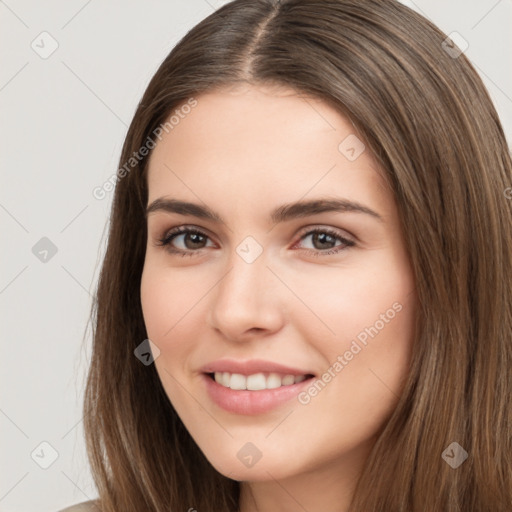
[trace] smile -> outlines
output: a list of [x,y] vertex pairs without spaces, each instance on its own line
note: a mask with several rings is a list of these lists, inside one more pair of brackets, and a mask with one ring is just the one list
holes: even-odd
[[[235,390],[245,390],[256,391],[274,389],[299,383],[308,378],[308,375],[297,375],[273,373],[255,373],[247,376],[239,373],[221,372],[215,372],[213,375],[214,380],[221,386]],[[209,374],[211,378],[213,374]]]
[[[214,373],[203,373],[202,378],[206,393],[212,402],[225,411],[239,415],[254,415],[267,413],[283,405],[296,399],[297,395],[309,385],[314,376],[310,375],[297,375],[269,373],[271,374],[258,373],[247,375],[225,372],[216,372]],[[216,381],[216,375],[221,382]],[[249,389],[255,387],[259,389]]]

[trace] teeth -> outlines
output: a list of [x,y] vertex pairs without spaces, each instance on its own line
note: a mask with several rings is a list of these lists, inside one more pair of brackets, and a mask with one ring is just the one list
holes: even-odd
[[229,387],[231,375],[227,372],[223,372],[222,375],[222,377],[221,384],[226,387]]
[[246,382],[247,380],[245,376],[240,374],[233,374],[231,375],[230,384],[230,388],[236,390],[245,390],[246,388]]
[[275,373],[263,374],[265,373],[258,373],[247,376],[240,374],[225,372],[215,372],[214,377],[215,381],[222,386],[237,390],[252,390],[254,391],[268,389],[274,389],[282,386],[286,386],[301,382],[306,379],[306,375],[295,376],[290,374],[286,375]]
[[267,379],[267,389],[272,389],[280,387],[282,384],[282,380],[280,375],[275,373],[270,373]]
[[281,384],[284,385],[290,385],[295,383],[295,377],[292,375],[285,375],[281,380]]
[[[266,378],[263,373],[260,373],[251,375],[246,378],[246,390],[261,390],[266,389]],[[233,375],[232,378],[233,380]]]

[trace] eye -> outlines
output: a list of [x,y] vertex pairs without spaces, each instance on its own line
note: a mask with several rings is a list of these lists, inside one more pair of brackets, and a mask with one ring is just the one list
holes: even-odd
[[[203,249],[207,247],[215,246],[207,235],[196,228],[183,226],[179,226],[166,233],[165,236],[158,240],[157,245],[164,246],[166,250],[172,254],[189,255],[189,256],[196,255]],[[310,239],[310,244],[312,248],[298,248],[316,256],[335,254],[347,249],[356,245],[354,241],[346,238],[336,231],[328,228],[321,228],[319,227],[303,232],[298,243]],[[292,247],[296,248],[297,244]]]
[[195,228],[180,226],[166,233],[164,237],[158,240],[158,245],[163,246],[171,253],[184,255],[192,255],[205,247],[209,238],[206,234]]
[[299,242],[309,239],[313,247],[304,249],[316,255],[326,255],[338,253],[348,248],[356,245],[354,241],[340,235],[340,233],[332,229],[319,227],[306,231],[301,237]]

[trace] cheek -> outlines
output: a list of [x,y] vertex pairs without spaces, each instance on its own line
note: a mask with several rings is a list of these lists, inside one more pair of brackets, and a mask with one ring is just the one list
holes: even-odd
[[171,340],[178,329],[189,321],[190,317],[194,315],[196,307],[204,293],[201,286],[191,286],[191,282],[195,284],[197,280],[191,281],[191,276],[185,274],[180,277],[180,273],[164,267],[149,262],[144,267],[141,280],[141,302],[145,324],[149,337],[153,336],[155,341]]
[[183,380],[182,371],[186,357],[185,348],[187,344],[183,342],[180,331],[183,326],[187,317],[183,318],[184,310],[183,294],[179,293],[175,283],[170,282],[169,273],[146,264],[141,279],[141,304],[148,338],[157,346],[160,352],[154,363],[161,382],[166,393],[175,408],[180,406],[183,399],[181,395],[179,383]]
[[370,257],[366,258],[360,262],[335,269],[329,267],[316,269],[314,276],[294,276],[297,295],[301,298],[309,311],[305,310],[304,305],[297,304],[296,311],[302,312],[293,320],[302,323],[303,332],[308,332],[313,339],[323,336],[323,345],[340,350],[358,336],[362,343],[372,338],[376,330],[383,334],[398,330],[405,333],[410,325],[406,318],[412,314],[411,307],[414,297],[414,284],[410,270],[404,261],[382,251],[377,251]]
[[158,346],[161,355],[155,360],[155,364],[166,389],[173,387],[173,380],[165,370],[178,376],[191,369],[189,356],[195,351],[201,338],[199,330],[204,323],[204,312],[202,298],[207,290],[207,283],[202,286],[191,286],[191,276],[179,274],[171,269],[161,268],[156,265],[147,265],[144,269],[141,280],[141,305],[148,338]]
[[141,279],[141,302],[144,320],[148,337],[158,344],[158,340],[162,337],[163,333],[172,326],[172,318],[168,315],[172,310],[171,304],[172,302],[172,291],[166,284],[164,279],[159,279],[157,273],[145,267]]
[[[389,301],[385,294],[379,297],[374,293],[371,298],[357,305],[346,303],[346,309],[333,308],[330,317],[337,335],[328,343],[317,335],[315,339],[310,328],[311,340],[316,339],[317,346],[322,349],[326,362],[325,373],[317,377],[319,381],[302,395],[300,401],[308,415],[324,423],[326,437],[324,445],[333,450],[344,450],[346,441],[356,444],[372,437],[380,430],[395,408],[408,373],[414,335],[413,330],[416,311],[413,294],[393,295],[396,301]],[[385,314],[382,320],[380,314]]]
[[314,283],[310,280],[302,291],[309,305],[319,318],[313,318],[311,314],[296,317],[296,321],[301,323],[301,330],[323,355],[325,365],[325,381],[329,400],[317,402],[327,404],[342,396],[346,407],[352,408],[351,414],[358,416],[362,413],[361,404],[373,404],[374,412],[381,411],[375,417],[382,417],[398,396],[408,370],[414,336],[414,327],[417,310],[417,302],[412,275],[405,259],[375,253],[375,257],[368,260],[358,268],[354,265],[340,271],[334,276],[331,268],[323,277],[320,273]]

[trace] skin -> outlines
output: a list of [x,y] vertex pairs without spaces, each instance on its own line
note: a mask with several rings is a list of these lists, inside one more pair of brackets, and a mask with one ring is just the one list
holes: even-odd
[[[161,351],[154,363],[166,393],[189,432],[212,465],[223,475],[241,482],[241,512],[348,510],[355,483],[377,436],[394,409],[409,369],[417,302],[413,276],[394,199],[368,149],[352,162],[337,148],[348,135],[357,134],[353,125],[326,103],[285,88],[242,85],[197,96],[198,105],[158,142],[151,156],[148,170],[149,204],[162,196],[206,205],[222,217],[225,223],[164,211],[149,213],[147,249],[141,284],[141,299],[148,336]],[[260,358],[308,370],[321,377],[348,349],[365,327],[373,326],[396,302],[402,307],[347,363],[306,405],[294,398],[275,410],[259,415],[238,415],[219,408],[208,396],[199,370],[204,364],[226,357],[242,360]],[[270,211],[285,203],[328,197],[345,198],[373,209],[383,220],[358,212],[325,212],[274,224],[269,220]],[[193,255],[172,254],[157,242],[174,227],[187,225],[200,230],[206,237],[176,236],[171,245]],[[253,237],[264,250],[254,262],[248,264],[235,250],[247,236]],[[236,454],[249,441],[263,454],[260,460],[250,468],[241,463]],[[327,228],[356,243],[346,248],[339,239],[316,239],[307,229]]]

